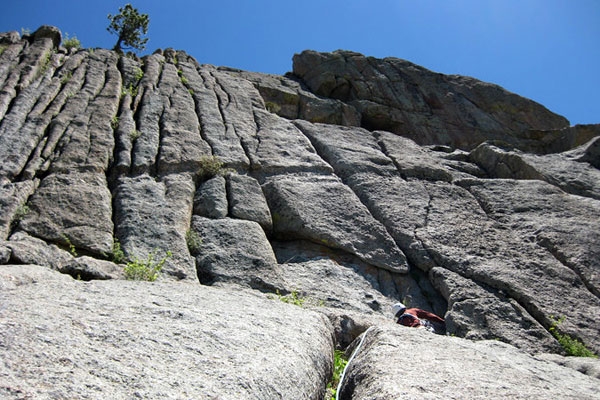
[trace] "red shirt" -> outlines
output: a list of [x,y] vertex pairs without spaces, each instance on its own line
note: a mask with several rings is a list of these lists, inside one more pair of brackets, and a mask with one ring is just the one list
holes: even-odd
[[397,323],[402,325],[412,327],[417,327],[421,326],[420,319],[425,319],[433,322],[444,323],[444,319],[434,314],[421,309],[415,308],[405,309],[404,313],[399,317]]

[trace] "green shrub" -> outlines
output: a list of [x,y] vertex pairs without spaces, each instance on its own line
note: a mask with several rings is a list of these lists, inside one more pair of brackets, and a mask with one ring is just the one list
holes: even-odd
[[112,251],[112,256],[111,254],[112,261],[118,264],[122,263],[126,261],[126,257],[122,249],[119,241],[115,238],[113,242]]
[[144,73],[142,69],[138,67],[136,67],[134,79],[135,79],[136,85],[140,82],[144,75]]
[[54,54],[54,50],[50,50],[45,53],[41,60],[41,63],[38,71],[36,75],[36,79],[46,74],[46,73],[52,64],[52,58]]
[[63,44],[65,48],[69,51],[72,49],[79,49],[81,48],[81,44],[79,40],[78,40],[76,36],[71,37],[70,39],[68,33],[65,33],[65,39],[63,40]]
[[292,304],[301,307],[321,307],[325,305],[324,301],[313,298],[302,296],[297,290],[293,290],[291,293],[284,295],[281,294],[279,290],[276,290],[277,299],[285,303]]
[[128,262],[124,269],[126,279],[131,280],[137,280],[154,282],[157,279],[162,268],[167,259],[172,256],[172,252],[167,251],[165,256],[158,262],[154,259],[156,251],[149,254],[146,260],[135,258],[132,261]]
[[116,115],[112,117],[111,122],[111,127],[114,131],[115,130],[118,128],[120,120],[118,116]]
[[30,211],[29,207],[24,203],[19,205],[15,211],[11,225],[11,228],[15,228],[25,217]]
[[28,208],[27,204],[23,203],[16,208],[14,219],[18,222],[20,222],[30,211],[29,206]]
[[188,80],[183,74],[183,72],[180,68],[177,72],[181,82],[184,86],[187,86],[188,84]]
[[327,384],[327,389],[330,396],[331,400],[335,400],[337,393],[337,388],[344,370],[348,362],[345,356],[345,353],[341,350],[334,350],[334,364],[333,375],[331,381]]
[[132,130],[130,133],[131,142],[132,141],[136,141],[142,134],[142,132],[138,130]]
[[216,156],[202,156],[199,161],[199,169],[198,174],[204,179],[209,179],[215,176],[220,173],[223,168],[223,162]]
[[123,87],[121,93],[121,97],[123,97],[128,94],[132,97],[136,97],[138,93],[138,88],[131,83],[127,87]]
[[9,46],[4,45],[0,45],[0,57],[8,47]]
[[305,304],[305,299],[300,295],[299,295],[298,291],[294,290],[289,294],[287,295],[281,295],[281,294],[278,289],[276,292],[279,300],[285,303],[292,304],[301,307]]
[[195,231],[190,229],[186,233],[186,240],[187,246],[189,250],[192,255],[197,254],[200,250],[202,242],[202,240],[198,233]]
[[565,317],[564,316],[556,320],[552,317],[553,322],[549,329],[549,331],[557,340],[569,356],[588,357],[597,358],[598,356],[586,347],[583,343],[576,339],[571,337],[567,334],[564,334],[558,331],[558,326],[565,321]]
[[78,254],[75,247],[68,236],[64,234],[63,233],[62,237],[65,242],[69,248],[69,250],[70,254],[74,257],[77,257],[78,255]]
[[69,72],[64,73],[61,78],[61,84],[64,85],[70,81],[72,77],[72,71],[67,71]]

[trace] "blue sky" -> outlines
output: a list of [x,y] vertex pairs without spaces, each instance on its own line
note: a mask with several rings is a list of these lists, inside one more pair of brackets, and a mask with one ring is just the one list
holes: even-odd
[[[306,49],[322,51],[346,49],[377,57],[391,56],[405,59],[437,72],[466,75],[498,84],[511,91],[539,102],[551,110],[568,118],[572,124],[600,123],[600,0],[306,0],[302,1],[234,0],[130,0],[132,5],[150,16],[147,49],[142,55],[167,47],[184,50],[202,63],[228,66],[251,71],[281,74],[292,70],[292,55]],[[116,14],[127,1],[101,0],[5,0],[0,12],[0,31],[28,29],[33,31],[43,24],[58,26],[62,32],[78,38],[84,47],[112,48],[117,39],[106,31],[108,13]]]

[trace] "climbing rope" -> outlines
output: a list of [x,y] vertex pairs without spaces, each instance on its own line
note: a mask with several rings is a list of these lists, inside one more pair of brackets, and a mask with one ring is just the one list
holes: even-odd
[[368,332],[374,328],[376,327],[374,326],[370,326],[366,331],[362,333],[362,337],[358,345],[354,350],[345,367],[340,378],[336,392],[336,400],[339,400],[340,392],[342,385],[344,381],[346,372],[348,368],[352,362],[354,358],[358,353],[366,337]]

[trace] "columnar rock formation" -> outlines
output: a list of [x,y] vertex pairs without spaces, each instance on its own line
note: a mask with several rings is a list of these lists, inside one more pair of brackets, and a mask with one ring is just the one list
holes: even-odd
[[[350,52],[317,53],[310,50],[294,56],[293,72],[280,77],[200,64],[185,52],[168,49],[136,60],[104,49],[65,50],[58,29],[44,26],[30,36],[20,37],[16,32],[0,34],[0,262],[0,300],[0,348],[8,355],[0,369],[0,394],[49,398],[54,384],[57,394],[75,392],[81,397],[134,397],[321,398],[331,369],[333,346],[345,347],[373,324],[360,362],[376,363],[382,372],[389,361],[377,357],[377,348],[408,339],[418,349],[446,346],[456,356],[466,348],[474,357],[457,362],[488,377],[489,357],[514,357],[531,365],[535,375],[572,380],[574,397],[591,398],[597,378],[583,375],[532,354],[565,352],[549,331],[564,316],[556,328],[600,354],[600,138],[600,125],[575,126],[536,103],[477,79],[437,74],[400,59],[374,59]],[[445,316],[449,338],[421,335],[390,323],[389,306],[398,300]],[[344,388],[345,398],[399,398],[389,386],[401,373],[393,367],[388,377],[366,377],[356,363]],[[155,284],[124,282],[123,262],[147,259],[166,260],[159,281]],[[467,392],[464,398],[518,393],[492,386]],[[276,300],[289,292],[307,301],[304,309]],[[420,368],[432,361],[426,351],[411,361]],[[542,399],[565,387],[540,385]],[[176,378],[156,366],[162,363],[179,366]],[[40,362],[58,364],[55,371],[37,374]],[[171,376],[160,390],[148,375]],[[513,346],[465,341],[458,338],[501,341]],[[156,352],[156,360],[144,353],[143,345]],[[475,371],[464,379],[481,380]],[[124,356],[129,347],[136,355]]]

